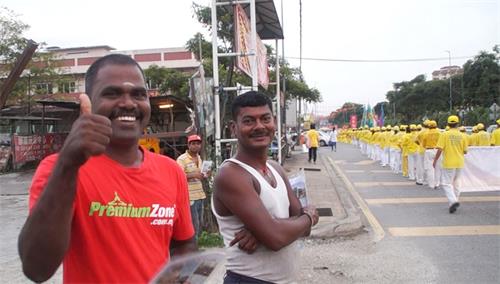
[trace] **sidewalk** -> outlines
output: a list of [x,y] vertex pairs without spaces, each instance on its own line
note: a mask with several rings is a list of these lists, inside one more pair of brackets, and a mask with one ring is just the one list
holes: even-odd
[[[363,230],[363,225],[361,220],[360,211],[354,206],[349,192],[345,189],[345,185],[338,175],[334,161],[322,151],[318,151],[318,159],[316,164],[307,162],[308,157],[307,153],[303,153],[299,151],[293,151],[291,157],[286,159],[283,166],[289,176],[303,168],[306,176],[306,188],[308,201],[318,209],[320,216],[318,224],[313,229],[310,237],[315,238],[332,238],[340,236],[348,236],[357,234]],[[222,283],[225,271],[225,260],[216,265],[214,269],[204,282],[206,284],[215,284]]]
[[343,182],[337,174],[336,166],[332,158],[324,153],[327,148],[318,150],[318,159],[316,164],[307,162],[308,155],[299,151],[294,151],[291,157],[285,160],[284,167],[288,174],[292,174],[303,168],[306,176],[306,187],[308,201],[318,209],[320,216],[319,222],[313,229],[311,233],[311,237],[316,238],[330,238],[338,236],[346,236],[356,234],[363,230],[363,226],[359,210],[353,204],[352,199]]

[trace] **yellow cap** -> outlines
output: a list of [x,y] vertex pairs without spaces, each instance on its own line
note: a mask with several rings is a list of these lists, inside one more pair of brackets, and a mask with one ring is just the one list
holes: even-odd
[[450,124],[454,124],[459,123],[459,117],[455,115],[452,115],[448,117],[447,122]]
[[476,133],[478,131],[477,126],[473,126],[472,128],[472,132]]
[[496,123],[500,125],[500,118],[496,120]]
[[417,126],[414,124],[410,124],[410,130],[417,130]]
[[400,130],[398,126],[394,126],[392,129],[392,130],[397,131],[399,131]]
[[418,130],[421,130],[422,129],[422,125],[420,124],[418,124],[417,127]]
[[428,127],[434,128],[437,127],[437,122],[434,120],[430,120],[428,124]]
[[460,126],[459,129],[460,132],[465,132],[466,130],[465,126]]
[[476,126],[478,130],[484,130],[485,126],[484,128],[484,124],[480,123],[479,122]]
[[448,126],[446,126],[445,129],[447,131],[451,128]]
[[384,126],[382,127],[381,128],[382,131],[386,131],[386,127]]
[[423,123],[424,126],[427,127],[429,126],[430,120],[428,119],[426,119]]

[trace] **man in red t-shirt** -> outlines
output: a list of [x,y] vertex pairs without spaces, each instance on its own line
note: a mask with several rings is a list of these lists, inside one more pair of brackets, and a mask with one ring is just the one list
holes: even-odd
[[136,62],[127,55],[112,54],[98,60],[87,70],[85,89],[91,98],[84,94],[80,96],[81,115],[75,122],[59,154],[50,156],[42,161],[33,178],[29,200],[30,214],[19,236],[19,251],[25,275],[35,282],[43,282],[50,278],[63,262],[63,282],[148,282],[169,259],[171,251],[173,255],[195,250],[194,231],[191,222],[187,185],[184,173],[173,160],[147,151],[137,146],[139,137],[149,121],[151,111],[142,70]]

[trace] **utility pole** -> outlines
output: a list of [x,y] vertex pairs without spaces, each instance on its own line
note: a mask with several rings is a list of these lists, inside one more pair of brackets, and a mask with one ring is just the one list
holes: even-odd
[[447,52],[449,56],[449,67],[448,72],[450,77],[449,78],[449,109],[450,115],[452,112],[452,82],[451,65],[451,51],[447,50],[444,51]]

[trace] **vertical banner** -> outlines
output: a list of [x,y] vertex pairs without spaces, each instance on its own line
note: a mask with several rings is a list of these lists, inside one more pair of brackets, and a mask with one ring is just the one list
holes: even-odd
[[[235,36],[235,53],[242,53],[246,54],[250,52],[251,46],[251,31],[250,22],[244,10],[239,3],[234,6]],[[267,89],[269,84],[269,80],[267,56],[267,49],[257,34],[256,40],[257,66],[257,81],[263,88]],[[252,70],[251,66],[252,62],[248,56],[237,56],[236,67],[252,78]]]
[[355,115],[351,115],[350,118],[350,127],[353,128],[357,128],[357,116]]

